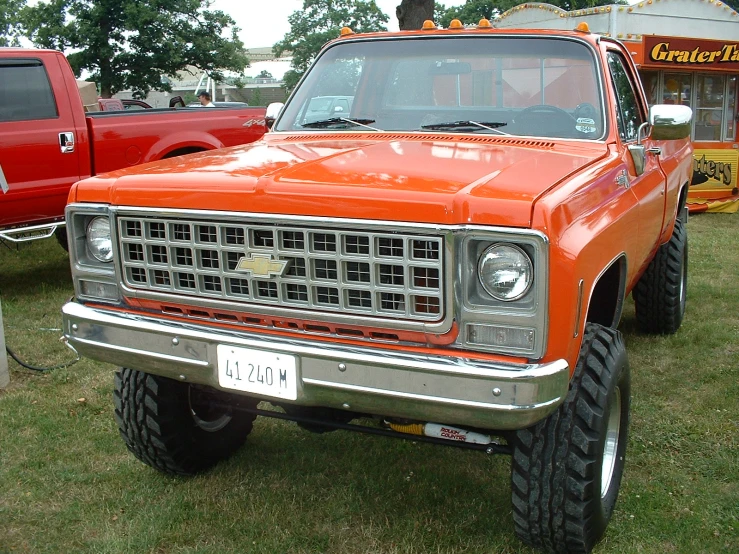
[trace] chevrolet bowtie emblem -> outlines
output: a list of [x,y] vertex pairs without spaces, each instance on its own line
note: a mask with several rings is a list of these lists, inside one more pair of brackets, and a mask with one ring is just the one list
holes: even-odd
[[255,277],[262,277],[281,276],[289,262],[282,260],[273,260],[270,255],[260,254],[250,254],[249,256],[240,258],[235,269],[238,271],[249,271]]

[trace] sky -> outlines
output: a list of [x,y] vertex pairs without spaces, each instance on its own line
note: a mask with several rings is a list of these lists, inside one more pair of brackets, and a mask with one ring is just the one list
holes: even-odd
[[[291,13],[302,8],[303,0],[215,0],[211,9],[222,10],[233,18],[241,29],[240,37],[246,48],[268,47],[281,40],[289,30],[288,17]],[[395,15],[396,6],[400,4],[400,0],[376,0],[378,7],[389,16],[388,30],[398,30],[397,19]],[[448,7],[464,4],[464,0],[444,0],[443,4]]]

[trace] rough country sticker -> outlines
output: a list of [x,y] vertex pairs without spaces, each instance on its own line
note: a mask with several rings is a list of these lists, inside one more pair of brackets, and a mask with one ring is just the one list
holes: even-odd
[[576,130],[583,133],[593,133],[597,130],[595,125],[595,121],[590,118],[578,118],[576,121]]

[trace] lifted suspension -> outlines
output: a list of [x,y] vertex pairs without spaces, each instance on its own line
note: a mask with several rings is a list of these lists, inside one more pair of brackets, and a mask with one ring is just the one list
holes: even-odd
[[362,425],[317,419],[298,415],[293,415],[281,412],[248,407],[240,403],[231,403],[227,404],[218,402],[218,407],[225,409],[235,409],[261,416],[302,423],[328,427],[339,430],[344,430],[380,436],[466,449],[479,451],[490,455],[495,454],[502,454],[511,455],[512,451],[510,446],[493,442],[489,444],[479,444],[457,440],[432,437],[424,435],[405,433],[392,430]]

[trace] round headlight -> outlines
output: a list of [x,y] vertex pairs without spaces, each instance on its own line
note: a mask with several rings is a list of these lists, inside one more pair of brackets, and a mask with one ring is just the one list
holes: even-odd
[[483,287],[493,298],[503,301],[514,301],[524,296],[531,286],[533,279],[533,265],[528,255],[520,247],[509,244],[496,244],[485,251],[479,260],[478,269],[479,279]]
[[87,228],[87,246],[93,256],[98,260],[102,262],[111,262],[113,258],[112,242],[109,218],[100,216],[91,220]]

